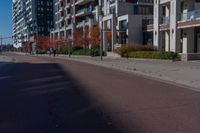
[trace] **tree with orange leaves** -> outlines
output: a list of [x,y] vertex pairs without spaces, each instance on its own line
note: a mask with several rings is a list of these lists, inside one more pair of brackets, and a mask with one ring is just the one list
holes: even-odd
[[49,37],[45,36],[36,36],[35,39],[37,46],[37,50],[41,52],[45,52],[47,50],[49,46],[48,45],[49,41]]
[[81,29],[76,29],[75,31],[74,29],[73,36],[73,41],[72,39],[73,43],[73,46],[76,47],[82,47],[84,42],[83,39],[83,30]]
[[51,48],[56,49],[57,49],[61,46],[65,44],[66,41],[64,40],[56,40],[49,38],[51,37],[45,36],[37,36],[36,35],[35,40],[37,44],[37,50],[42,51],[40,52],[44,52]]
[[89,30],[86,28],[84,32],[82,28],[79,28],[77,29],[73,32],[73,37],[74,35],[72,42],[73,40],[73,46],[76,47],[81,47],[89,45],[89,39],[88,34],[89,36],[88,32],[89,34]]
[[90,30],[90,44],[92,45],[99,46],[100,44],[100,29],[97,25],[96,27],[92,27]]
[[108,43],[108,50],[111,50],[112,42],[112,32],[110,30],[107,35]]

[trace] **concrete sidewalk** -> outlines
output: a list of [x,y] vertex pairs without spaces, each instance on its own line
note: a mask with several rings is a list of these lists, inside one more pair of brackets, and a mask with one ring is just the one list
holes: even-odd
[[147,76],[147,78],[153,78],[157,80],[159,80],[180,86],[192,89],[198,91],[200,91],[200,61],[192,61],[188,62],[180,61],[176,62],[159,60],[137,59],[132,59],[116,58],[104,57],[103,61],[100,60],[100,57],[74,56],[73,55],[70,59],[68,56],[59,56],[55,58],[61,58],[69,60],[73,60],[88,63],[105,67],[112,68],[120,70],[127,72],[131,72],[138,75]]

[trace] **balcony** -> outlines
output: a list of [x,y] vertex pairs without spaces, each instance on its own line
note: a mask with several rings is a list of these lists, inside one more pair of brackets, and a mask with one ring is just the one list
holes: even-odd
[[76,17],[79,16],[85,16],[91,13],[91,12],[90,8],[85,8],[78,10],[76,13]]
[[90,25],[91,21],[92,20],[88,19],[77,23],[76,27],[78,28],[83,27],[87,25]]
[[181,16],[180,22],[181,21],[182,22],[189,21],[197,19],[200,19],[200,9],[192,11],[186,13],[182,13]]
[[65,5],[65,9],[69,8],[71,4],[72,3],[68,3]]
[[71,18],[71,14],[66,14],[65,19],[67,19]]
[[67,24],[66,30],[70,30],[73,29],[73,25],[71,24]]
[[59,17],[58,22],[60,22],[64,21],[64,16],[60,16],[62,17]]
[[166,17],[161,18],[160,24],[165,25],[169,25],[170,23],[170,16],[166,16]]
[[64,7],[60,7],[59,12],[60,12],[64,11]]
[[116,0],[110,0],[110,4],[112,4],[116,3]]
[[93,1],[95,0],[75,0],[75,5],[83,5],[89,2]]
[[200,9],[196,10],[194,10],[189,12],[183,13],[182,12],[181,17],[179,21],[178,22],[178,28],[184,28],[195,27],[200,26]]

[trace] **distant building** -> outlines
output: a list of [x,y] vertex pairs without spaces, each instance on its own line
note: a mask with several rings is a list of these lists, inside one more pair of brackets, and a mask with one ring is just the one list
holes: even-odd
[[[152,22],[153,16],[153,0],[54,0],[54,30],[51,31],[51,39],[64,39],[71,40],[74,38],[73,34],[76,29],[82,29],[83,31],[87,31],[92,27],[98,25],[103,29],[103,37],[104,51],[108,51],[108,42],[107,33],[110,32],[112,33],[112,46],[110,46],[110,50],[113,50],[123,44],[142,44],[146,43],[143,30],[143,20],[151,20]],[[100,26],[103,21],[103,27]],[[153,34],[150,34],[150,35],[152,39]],[[89,32],[83,32],[87,34]]]
[[78,29],[83,31],[83,33],[87,34],[88,37],[88,31],[92,26],[97,25],[98,25],[98,0],[54,0],[54,28],[51,32],[51,38],[57,40],[67,39],[68,40],[73,40],[74,36],[74,32]]
[[13,14],[13,19],[12,17],[13,23],[13,30],[14,46],[17,47],[21,47],[24,42],[28,41],[31,37],[41,35],[49,35],[50,31],[53,27],[53,0],[13,0],[12,10]]

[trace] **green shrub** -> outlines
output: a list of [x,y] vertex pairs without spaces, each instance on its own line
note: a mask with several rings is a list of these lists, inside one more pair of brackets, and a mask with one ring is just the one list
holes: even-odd
[[80,48],[76,49],[78,48],[74,49],[73,50],[72,54],[75,55],[79,55],[94,56],[99,56],[100,54],[100,50],[99,46],[94,46],[90,49],[91,48]]
[[168,52],[152,51],[132,51],[134,52],[129,52],[127,57],[127,54],[126,54],[122,57],[137,58],[144,58],[157,59],[161,59],[168,60],[168,59],[172,60],[176,59],[180,59],[180,56],[176,53],[172,52]]
[[83,48],[85,49],[81,49],[73,50],[72,54],[75,55],[85,55],[90,56],[91,54],[90,55],[91,51],[91,50],[87,48]]
[[100,47],[98,46],[94,46],[91,48],[91,52],[90,55],[93,56],[99,56],[100,54]]
[[129,44],[125,44],[127,45],[124,45],[120,48],[119,48],[114,51],[122,57],[124,57],[126,55],[127,57],[127,53],[135,51],[154,51],[153,46],[149,45],[139,45],[131,44],[133,45]]
[[64,45],[63,45],[58,49],[57,53],[58,51],[58,54],[68,54],[68,46]]

